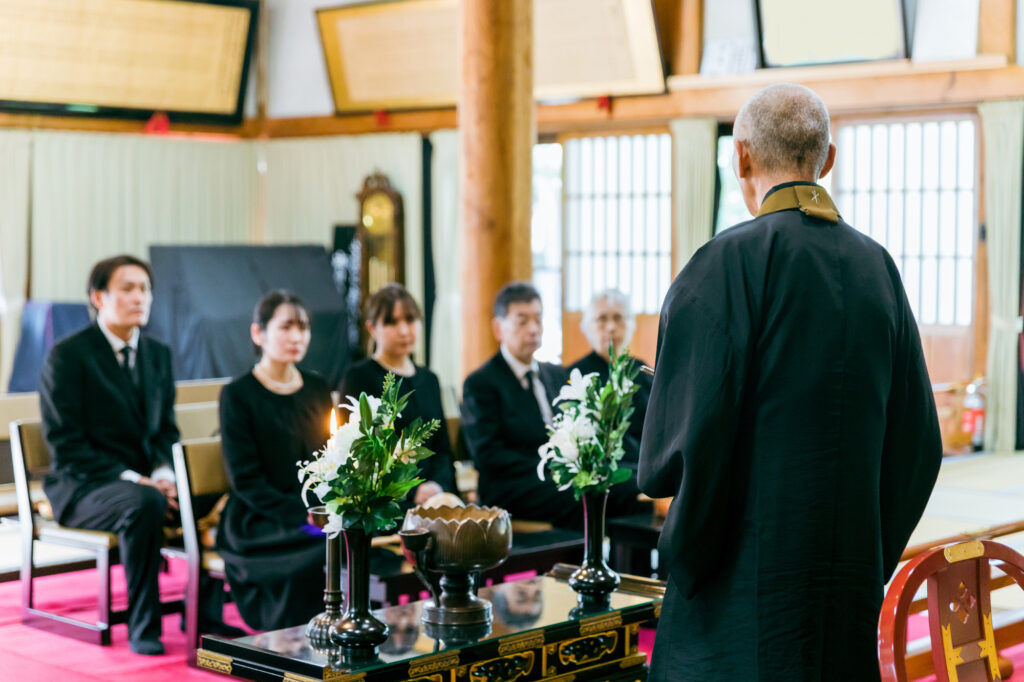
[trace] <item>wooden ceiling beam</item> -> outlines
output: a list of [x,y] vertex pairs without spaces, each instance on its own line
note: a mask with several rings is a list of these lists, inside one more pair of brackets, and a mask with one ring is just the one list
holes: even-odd
[[[915,65],[908,62],[852,64],[788,69],[762,70],[744,76],[722,77],[677,76],[669,79],[670,92],[660,95],[613,98],[605,108],[595,100],[537,106],[537,128],[540,133],[582,132],[664,124],[676,117],[710,116],[729,122],[746,99],[764,85],[782,80],[801,83],[819,92],[834,115],[973,106],[985,101],[1024,97],[1024,67],[1006,64],[1004,55],[954,63]],[[246,137],[278,138],[392,132],[428,132],[457,126],[455,108],[412,111],[398,111],[370,114],[282,119],[250,120],[239,126],[171,125],[174,133],[199,133]],[[144,133],[145,122],[71,117],[57,117],[0,113],[0,128],[29,128]]]
[[[142,134],[146,132],[147,121],[128,119],[114,119],[72,116],[61,116],[7,113],[0,112],[0,129],[30,129],[114,133],[129,133]],[[244,138],[257,136],[259,129],[258,122],[253,119],[236,126],[170,123],[170,134],[194,134]]]

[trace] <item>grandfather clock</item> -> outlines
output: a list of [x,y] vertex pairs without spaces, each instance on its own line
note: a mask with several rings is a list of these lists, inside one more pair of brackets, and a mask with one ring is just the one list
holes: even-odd
[[[404,285],[404,219],[401,195],[393,188],[387,176],[379,172],[375,172],[365,179],[361,191],[356,195],[360,203],[360,213],[356,231],[361,261],[359,284],[360,296],[360,307],[375,292],[388,282],[396,282]],[[368,334],[363,324],[359,324],[360,348],[368,348]]]
[[376,171],[365,179],[361,191],[357,194],[360,204],[360,217],[357,229],[357,236],[361,245],[361,293],[364,301],[386,283],[393,282],[404,284],[404,234],[402,200],[401,195],[394,190],[387,176]]

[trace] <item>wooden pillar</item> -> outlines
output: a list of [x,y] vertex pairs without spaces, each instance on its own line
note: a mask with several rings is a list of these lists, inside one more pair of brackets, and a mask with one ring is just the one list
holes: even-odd
[[461,274],[463,375],[473,371],[498,349],[491,330],[492,306],[495,295],[506,282],[531,278],[530,222],[531,202],[531,157],[535,131],[535,108],[533,98],[533,0],[461,0],[461,84],[458,102],[458,120],[461,134],[460,181],[462,232]]

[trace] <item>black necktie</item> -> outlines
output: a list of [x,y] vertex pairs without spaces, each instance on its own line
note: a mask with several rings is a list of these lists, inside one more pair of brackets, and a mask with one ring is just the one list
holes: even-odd
[[525,390],[533,394],[533,386],[532,381],[533,377],[533,373],[532,369],[525,372],[524,378],[526,383]]
[[131,346],[125,346],[119,351],[122,358],[122,370],[127,380],[130,387],[134,390],[138,389],[137,373],[132,369],[130,360],[131,356]]

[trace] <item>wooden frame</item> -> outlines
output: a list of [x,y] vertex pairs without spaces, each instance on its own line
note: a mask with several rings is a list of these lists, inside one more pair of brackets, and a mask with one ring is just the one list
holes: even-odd
[[[238,85],[231,111],[186,111],[157,106],[134,106],[130,103],[123,105],[49,101],[0,99],[0,109],[13,112],[71,117],[84,117],[138,119],[144,120],[149,119],[155,110],[165,110],[173,120],[187,123],[237,125],[242,124],[250,58],[253,53],[256,40],[258,0],[172,0],[173,3],[244,10],[248,15],[248,24],[245,29]],[[109,15],[116,14],[114,7],[97,7],[92,9]],[[154,5],[168,12],[173,4]],[[86,17],[89,10],[84,10]]]
[[[336,113],[454,106],[457,101],[460,77],[458,46],[459,7],[458,0],[410,0],[388,3],[364,3],[317,10],[317,22]],[[560,72],[567,63],[564,53],[574,48],[565,44],[565,36],[543,27],[567,25],[565,15],[573,10],[572,0],[564,0],[537,6],[539,37],[535,37],[534,95],[540,99],[664,93],[664,71],[651,0],[613,0],[603,13],[576,15],[575,29],[592,21],[595,32],[602,29],[620,31],[621,41],[610,40],[605,35],[586,42],[572,35],[583,48],[598,45],[614,45],[628,52],[631,69],[594,80],[594,74],[584,73],[589,62],[583,60]],[[402,53],[396,58],[397,70],[386,57],[369,53],[356,59],[355,51],[372,48],[357,41],[368,41],[380,31],[379,40],[390,40]],[[353,83],[351,65],[362,70],[361,79]],[[424,25],[432,34],[428,41],[423,38]],[[615,58],[607,60],[616,64],[623,59]],[[604,16],[609,12],[618,13],[616,17]],[[388,85],[379,90],[378,83]]]
[[[768,52],[768,30],[765,26],[765,2],[780,2],[784,0],[754,0],[756,10],[761,58],[761,64],[767,68],[784,68],[798,65],[843,63],[826,58],[820,62],[812,58],[810,62],[794,61],[786,63],[773,62]],[[887,3],[894,12],[897,23],[894,38],[898,44],[891,46],[894,52],[877,56],[855,57],[849,61],[868,61],[901,59],[907,56],[907,33],[904,8],[901,0],[878,0]],[[797,23],[783,21],[782,23],[799,30],[801,35],[810,40],[818,38],[827,43],[832,43],[837,33],[832,25],[824,34],[813,34],[803,33],[808,30],[803,22]],[[828,13],[828,8],[823,8],[816,2],[812,10],[807,13],[811,15]],[[833,0],[835,6],[854,7],[843,0]],[[794,44],[793,36],[783,36],[783,44]],[[859,3],[856,12],[864,12],[863,3]],[[834,22],[823,22],[830,25]]]

